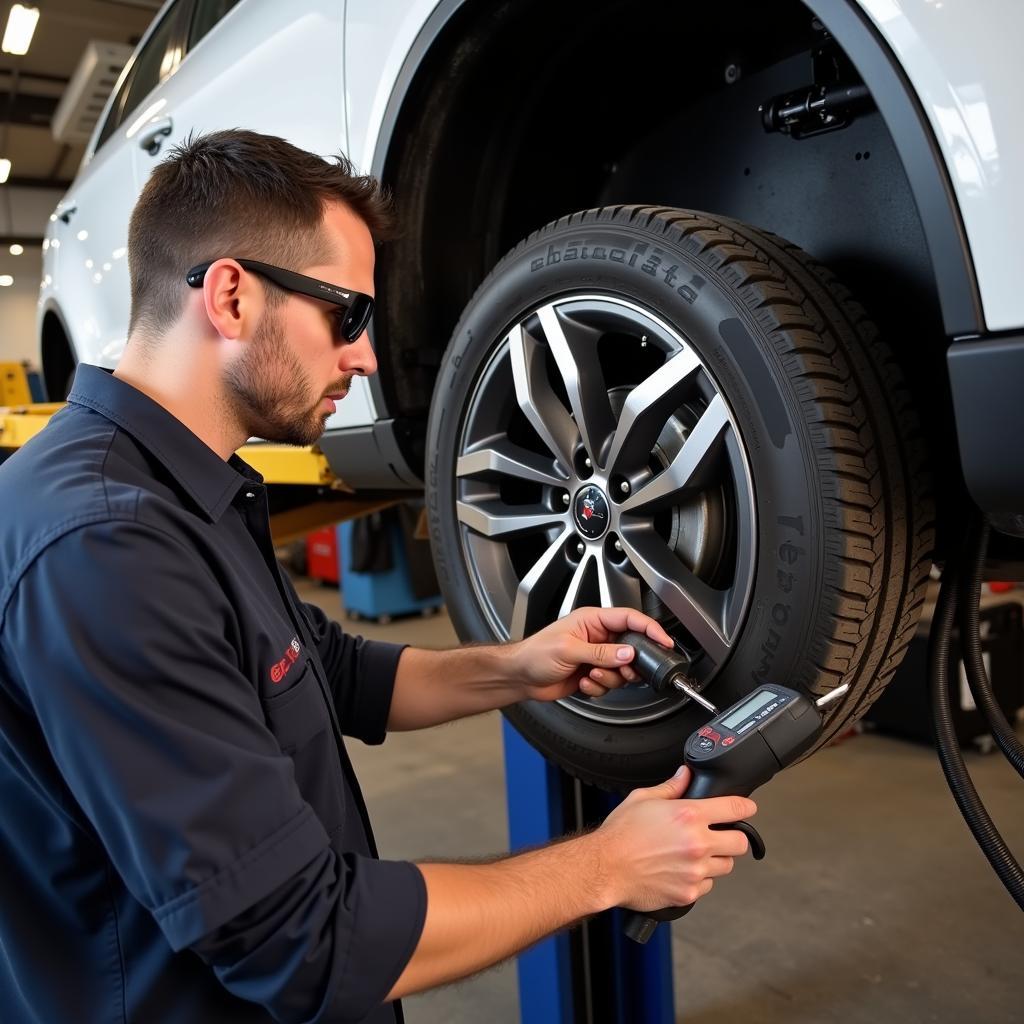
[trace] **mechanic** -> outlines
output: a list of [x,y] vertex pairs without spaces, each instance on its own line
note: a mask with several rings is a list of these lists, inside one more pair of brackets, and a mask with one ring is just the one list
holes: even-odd
[[340,734],[379,744],[387,731],[423,728],[524,700],[556,700],[578,691],[597,697],[635,677],[613,635],[629,627],[670,644],[660,624],[631,608],[580,609],[521,642],[437,652],[353,638],[299,597],[275,561],[262,478],[233,453],[251,436],[300,445],[314,442],[355,374],[370,375],[377,365],[365,328],[372,306],[375,235],[386,230],[389,204],[376,181],[271,137],[234,129],[190,139],[158,166],[142,192],[130,222],[131,321],[127,347],[115,373],[80,365],[67,407],[0,469],[0,795],[0,1004],[8,1022],[400,1021],[398,998],[478,971],[587,916],[617,905],[646,910],[692,902],[748,848],[743,835],[707,826],[750,817],[757,808],[742,797],[679,803],[688,775],[634,793],[591,833],[489,863],[404,863],[378,860],[363,800]]

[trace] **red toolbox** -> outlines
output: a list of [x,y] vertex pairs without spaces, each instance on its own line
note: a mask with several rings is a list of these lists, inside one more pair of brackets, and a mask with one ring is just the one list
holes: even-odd
[[311,532],[306,538],[307,574],[310,578],[334,584],[340,583],[340,574],[338,552],[337,529],[334,525]]

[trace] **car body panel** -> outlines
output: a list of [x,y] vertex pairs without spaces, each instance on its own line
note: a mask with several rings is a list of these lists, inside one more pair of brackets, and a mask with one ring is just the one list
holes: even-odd
[[927,115],[952,182],[973,257],[987,330],[996,331],[1024,326],[1024,291],[1019,287],[1017,265],[1010,245],[1024,234],[1024,135],[1019,114],[1021,83],[1019,49],[1024,33],[1024,5],[1012,0],[858,0],[899,60]]
[[[343,148],[360,170],[379,173],[384,167],[405,89],[436,36],[462,6],[460,0],[310,0],[284,5],[271,0],[241,0],[172,70],[102,146],[89,156],[61,206],[77,206],[73,222],[51,221],[47,238],[61,243],[45,252],[39,317],[54,309],[68,326],[78,359],[113,367],[123,347],[128,321],[127,260],[116,255],[125,247],[130,207],[157,161],[127,135],[143,133],[154,120],[169,117],[174,125],[160,153],[192,132],[235,125],[280,135],[324,156]],[[905,108],[913,108],[914,128],[922,138],[914,159],[928,162],[926,178],[936,183],[927,198],[915,192],[934,261],[949,260],[936,274],[949,334],[962,336],[1024,324],[1024,293],[1014,287],[1012,261],[1005,239],[1024,226],[1024,194],[1016,185],[1024,166],[1024,131],[1012,118],[1019,74],[1010,48],[1024,26],[1024,10],[1007,0],[856,0],[806,0],[811,12],[856,13],[862,37],[873,26],[867,45],[882,52],[898,74],[885,79]],[[328,430],[370,426],[389,415],[381,389],[360,378],[328,423]],[[948,315],[944,272],[962,283],[957,317]],[[192,0],[171,0],[153,24],[177,10],[191,10]],[[933,227],[936,210],[950,222],[941,232]],[[919,168],[907,168],[912,183]],[[303,69],[284,77],[281,69]]]
[[346,0],[347,15],[346,58],[346,104],[348,112],[349,138],[352,159],[366,172],[374,168],[380,133],[389,101],[418,35],[439,5],[435,0]]
[[135,196],[133,190],[122,183],[134,181],[133,155],[128,148],[109,145],[85,166],[51,219],[43,244],[43,278],[40,307],[40,315],[55,306],[63,312],[65,323],[73,310],[74,323],[67,323],[76,352],[81,360],[114,367],[123,350],[130,305],[129,275],[126,254],[128,223]]
[[[298,146],[326,155],[347,150],[343,97],[343,5],[333,0],[304,3],[301,8],[265,0],[248,0],[231,10],[180,62],[173,73],[153,89],[95,153],[69,193],[78,208],[72,225],[50,222],[54,237],[60,236],[61,267],[45,270],[56,283],[49,296],[65,311],[76,310],[71,326],[80,359],[113,368],[123,352],[128,322],[127,259],[110,257],[109,250],[124,254],[130,211],[151,173],[170,148],[190,135],[230,125],[281,135]],[[366,381],[359,378],[328,423],[329,429],[373,422],[376,415]],[[275,84],[267,68],[316,68],[316,87],[298,91]],[[148,127],[169,118],[171,129],[154,155],[138,144]],[[112,266],[106,273],[100,263],[91,276],[69,272],[69,266],[93,250]],[[95,240],[90,226],[89,250],[78,250],[75,232],[80,220],[84,226],[102,223],[101,240]]]

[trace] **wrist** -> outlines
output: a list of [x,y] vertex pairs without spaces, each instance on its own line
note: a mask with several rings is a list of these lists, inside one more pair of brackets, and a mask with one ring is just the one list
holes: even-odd
[[609,838],[600,828],[574,838],[569,842],[576,844],[578,856],[574,858],[582,869],[577,876],[587,881],[587,897],[592,902],[585,912],[589,915],[599,913],[620,905],[622,900],[619,865],[609,848]]
[[498,669],[498,676],[502,683],[507,686],[512,697],[512,702],[517,702],[526,698],[529,690],[526,683],[527,675],[523,647],[524,642],[522,640],[501,645],[494,648],[497,659]]

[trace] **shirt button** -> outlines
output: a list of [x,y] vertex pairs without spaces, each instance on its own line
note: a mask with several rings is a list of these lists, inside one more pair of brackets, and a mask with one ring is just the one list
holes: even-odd
[[250,500],[254,499],[255,497],[255,493],[251,491],[247,491],[245,494],[245,497]]

